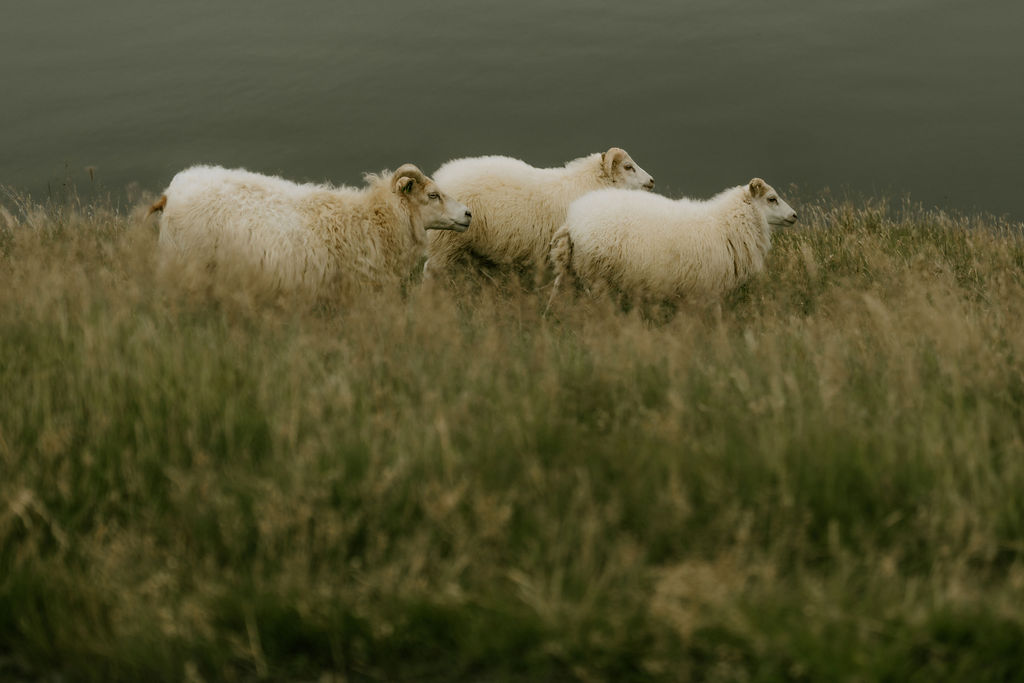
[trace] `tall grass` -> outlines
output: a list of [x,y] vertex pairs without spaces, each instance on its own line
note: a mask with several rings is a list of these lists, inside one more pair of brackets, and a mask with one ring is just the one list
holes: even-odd
[[0,225],[0,678],[87,680],[751,680],[1022,680],[1024,675],[1024,240],[1021,226],[992,218],[951,216],[905,203],[848,203],[821,196],[798,207],[804,223],[776,235],[767,273],[724,302],[722,316],[688,310],[658,324],[599,302],[581,302],[548,319],[540,315],[546,295],[472,286],[453,292],[411,290],[313,306],[247,301],[243,292],[202,300],[167,289],[151,273],[156,230],[139,216],[88,203],[44,207],[8,200]]

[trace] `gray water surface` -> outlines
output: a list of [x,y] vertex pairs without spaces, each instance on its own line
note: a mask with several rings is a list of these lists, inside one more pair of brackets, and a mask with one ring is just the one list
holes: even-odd
[[66,176],[81,186],[118,193],[131,183],[158,193],[178,170],[199,162],[245,167],[298,180],[361,183],[361,174],[413,161],[429,173],[450,157],[496,153],[520,157],[536,165],[552,165],[614,145],[623,147],[658,180],[658,192],[703,197],[756,176],[805,197],[824,188],[866,195],[909,196],[928,205],[1024,217],[1020,193],[1024,152],[1024,3],[1003,0],[969,3],[954,0],[838,3],[780,0],[770,3],[721,0],[606,2],[520,0],[516,3],[395,1],[354,2],[253,0],[241,3],[37,0],[31,3],[3,3],[0,21],[0,183],[45,199]]

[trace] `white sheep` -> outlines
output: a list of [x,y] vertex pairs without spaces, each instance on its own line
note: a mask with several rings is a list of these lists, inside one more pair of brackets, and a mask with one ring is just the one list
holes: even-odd
[[323,293],[329,290],[358,291],[405,279],[424,255],[427,241],[426,230],[467,230],[472,216],[465,205],[446,196],[414,164],[405,164],[393,173],[366,174],[366,188],[293,183],[282,178],[210,166],[194,166],[175,175],[162,198],[149,211],[162,211],[158,246],[160,270],[185,283],[212,273],[218,280],[243,281],[278,292]]
[[780,198],[777,192],[758,177],[744,185],[728,189],[708,200],[675,199],[634,191],[596,191],[583,196],[570,206],[565,224],[554,234],[550,254],[556,277],[551,298],[553,302],[565,278],[572,276],[583,289],[611,290],[630,300],[647,304],[685,300],[700,304],[711,303],[763,269],[773,226],[792,225],[798,218],[793,209]]
[[468,204],[473,214],[473,227],[465,233],[434,233],[430,237],[425,275],[432,276],[451,273],[455,264],[468,258],[475,258],[503,268],[513,267],[538,273],[545,266],[550,241],[554,232],[564,221],[569,204],[586,193],[601,188],[650,189],[654,188],[654,179],[636,164],[624,150],[612,146],[607,152],[594,154],[571,161],[559,168],[535,168],[518,159],[496,156],[457,159],[444,164],[434,174],[435,180],[444,190]]

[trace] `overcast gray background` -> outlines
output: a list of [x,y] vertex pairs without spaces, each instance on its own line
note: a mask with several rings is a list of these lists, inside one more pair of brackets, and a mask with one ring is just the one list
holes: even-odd
[[890,195],[961,210],[981,210],[1024,218],[1021,197],[1024,151],[1024,3],[999,0],[984,3],[869,0],[855,3],[776,2],[521,0],[515,3],[394,1],[351,3],[322,0],[238,3],[38,0],[6,5],[0,25],[0,183],[43,197],[66,175],[88,187],[87,165],[97,167],[97,183],[116,194],[131,182],[156,193],[177,170],[200,161],[239,166],[301,180],[359,183],[362,173],[413,161],[430,173],[447,158],[493,152],[548,166],[613,145],[625,147],[657,180],[662,193],[704,196],[759,174],[777,187]]

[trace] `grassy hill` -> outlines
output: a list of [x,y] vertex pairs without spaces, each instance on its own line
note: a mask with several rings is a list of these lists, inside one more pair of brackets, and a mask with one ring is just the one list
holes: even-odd
[[905,203],[851,203],[826,196],[795,204],[803,222],[775,236],[767,273],[723,302],[722,315],[689,310],[657,323],[586,300],[544,319],[545,294],[469,286],[454,292],[408,291],[309,307],[248,301],[243,291],[201,300],[175,292],[153,276],[154,226],[99,202],[40,207],[7,198],[0,229],[0,679],[98,681],[399,680],[1010,681],[1024,677],[1024,227],[993,218],[951,216]]

